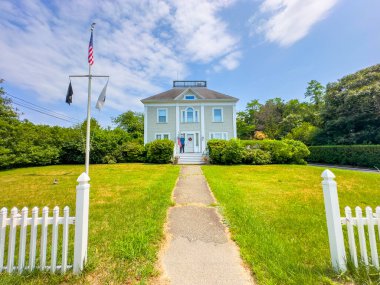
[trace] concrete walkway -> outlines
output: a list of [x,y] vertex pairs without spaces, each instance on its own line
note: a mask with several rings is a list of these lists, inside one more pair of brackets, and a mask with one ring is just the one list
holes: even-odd
[[209,205],[215,202],[200,166],[183,166],[173,194],[173,199],[176,204],[169,211],[166,231],[167,243],[160,255],[160,266],[163,272],[159,284],[202,285],[215,285],[254,284],[249,272],[244,267],[237,247],[229,237],[228,231],[222,223],[221,218],[216,209]]

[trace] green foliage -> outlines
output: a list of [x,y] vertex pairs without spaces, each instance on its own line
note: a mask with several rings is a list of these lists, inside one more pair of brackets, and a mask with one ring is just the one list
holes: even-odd
[[342,164],[360,166],[375,167],[380,168],[380,145],[348,145],[344,146],[338,145],[327,145],[323,146],[309,146],[310,154],[307,160],[310,162],[328,163],[335,164]]
[[239,164],[242,162],[243,154],[243,148],[238,140],[234,139],[232,139],[227,142],[226,147],[222,150],[221,155],[221,162],[225,164]]
[[314,143],[318,134],[320,133],[320,129],[317,127],[307,122],[303,122],[302,124],[297,127],[293,128],[285,137],[285,138],[290,139],[302,141],[305,145],[310,145]]
[[312,81],[308,82],[308,86],[305,94],[305,98],[310,98],[310,101],[314,104],[319,107],[320,106],[324,103],[324,100],[326,89],[322,84],[315,80],[310,80]]
[[128,133],[134,138],[136,139],[143,138],[144,130],[144,117],[143,113],[130,111],[128,111],[112,119],[114,123],[117,124],[117,127],[122,129]]
[[306,145],[299,141],[284,139],[286,140],[250,140],[246,141],[232,140],[229,141],[213,139],[208,141],[209,154],[211,163],[216,164],[237,164],[241,163],[254,164],[267,164],[271,163],[280,164],[306,164],[305,159],[310,153]]
[[163,164],[171,162],[171,161],[173,154],[174,142],[170,140],[166,139],[162,139],[164,140],[156,140],[145,145],[147,154],[147,162]]
[[322,143],[329,144],[380,144],[380,64],[374,66],[361,70],[353,74],[344,77],[336,82],[327,84],[325,104],[322,114],[323,124],[323,139]]
[[243,157],[243,163],[246,164],[260,165],[269,164],[271,163],[271,154],[267,151],[266,151],[259,149],[253,149],[247,148],[249,149],[244,149],[242,153]]
[[208,140],[207,145],[209,153],[210,162],[214,164],[221,164],[222,162],[222,157],[223,151],[226,147],[227,146],[227,142],[226,140],[214,139],[210,139],[212,140]]
[[142,162],[145,160],[146,154],[146,150],[144,146],[143,145],[136,142],[126,142],[120,147],[121,157],[122,155],[121,161],[124,162]]

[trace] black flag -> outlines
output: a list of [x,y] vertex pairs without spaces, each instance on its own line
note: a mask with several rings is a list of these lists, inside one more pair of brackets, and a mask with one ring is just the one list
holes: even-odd
[[70,105],[72,102],[73,88],[72,90],[71,80],[67,91],[66,99],[66,103],[68,103]]

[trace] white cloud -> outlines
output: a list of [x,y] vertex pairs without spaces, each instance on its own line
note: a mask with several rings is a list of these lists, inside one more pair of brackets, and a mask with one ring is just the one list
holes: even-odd
[[330,10],[336,5],[339,0],[265,0],[261,5],[258,13],[253,16],[251,20],[252,27],[255,33],[263,34],[267,41],[279,44],[281,46],[289,46],[306,36],[314,25],[325,18]]
[[[94,58],[93,73],[111,75],[107,99],[107,105],[118,111],[124,111],[131,108],[141,109],[140,99],[154,94],[179,74],[185,78],[189,73],[189,64],[196,63],[207,64],[214,63],[219,60],[219,70],[225,69],[230,70],[238,67],[240,55],[235,52],[239,47],[239,39],[228,31],[227,23],[219,16],[219,12],[234,4],[233,0],[209,0],[205,1],[187,0],[160,0],[103,1],[89,0],[77,1],[73,0],[61,1],[0,1],[0,77],[5,79],[10,84],[37,94],[37,100],[49,103],[61,102],[67,88],[69,74],[85,74],[87,70],[87,51],[89,36],[89,26],[93,20],[97,23],[94,33]],[[85,103],[87,84],[84,79],[73,79],[74,103]],[[99,79],[93,81],[94,94],[100,91],[104,82]]]

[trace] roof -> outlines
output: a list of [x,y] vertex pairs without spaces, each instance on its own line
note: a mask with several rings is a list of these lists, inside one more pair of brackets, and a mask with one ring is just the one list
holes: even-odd
[[198,87],[192,87],[188,88],[173,88],[164,92],[155,95],[141,100],[142,103],[153,101],[170,101],[174,100],[183,93],[188,90],[190,91],[190,90],[197,94],[202,98],[198,100],[211,100],[234,101],[234,102],[238,101],[238,99],[234,97],[220,93],[216,91],[206,88],[202,87],[196,88]]

